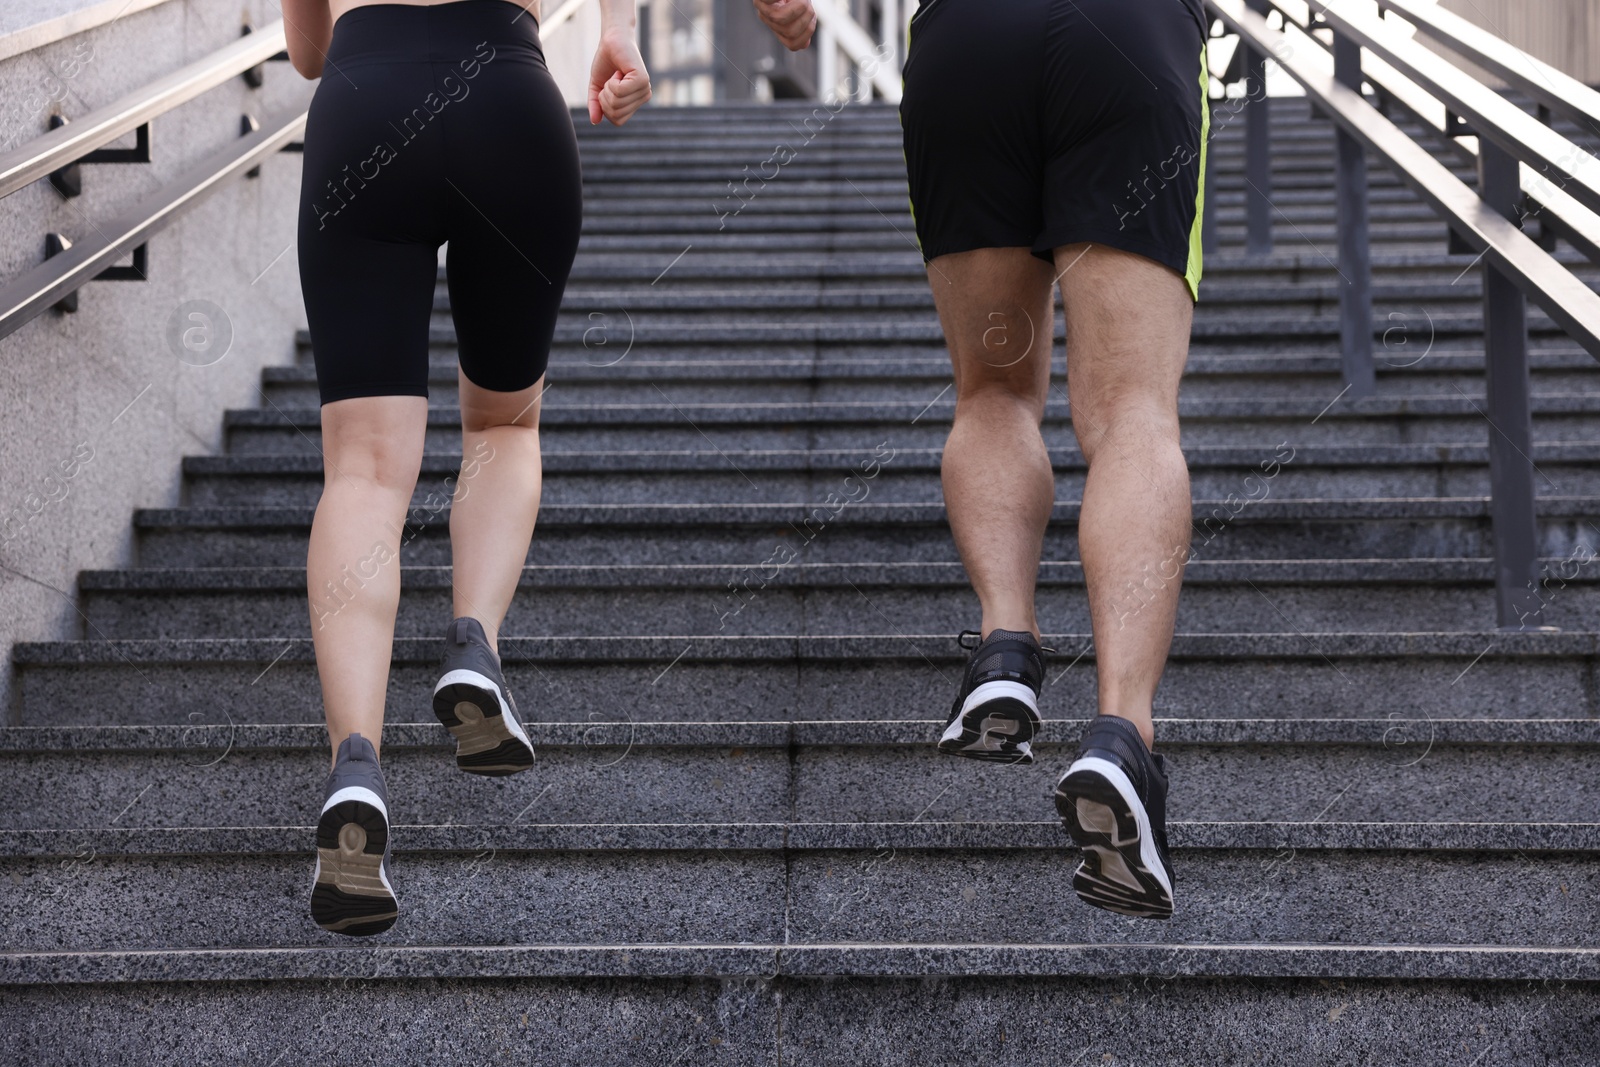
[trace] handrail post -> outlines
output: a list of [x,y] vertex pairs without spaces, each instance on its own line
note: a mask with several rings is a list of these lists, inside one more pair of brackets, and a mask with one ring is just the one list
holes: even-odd
[[[1270,255],[1273,243],[1271,221],[1270,111],[1266,90],[1266,56],[1242,41],[1246,93],[1245,158],[1246,252],[1250,255]],[[1246,0],[1246,6],[1264,16],[1270,11],[1269,0]]]
[[[1361,142],[1341,128],[1336,131],[1336,184],[1338,227],[1339,270],[1341,274],[1340,327],[1342,367],[1348,394],[1353,398],[1370,396],[1376,391],[1372,351],[1371,261],[1366,152]],[[1335,80],[1360,94],[1362,79],[1359,43],[1336,31],[1333,40]]]
[[[1491,495],[1490,508],[1494,546],[1497,625],[1504,630],[1536,629],[1542,603],[1535,595],[1540,577],[1538,556],[1525,296],[1512,279],[1488,262],[1483,270],[1483,306]],[[1518,159],[1486,138],[1480,138],[1478,163],[1479,193],[1487,205],[1513,221],[1518,221],[1521,196]]]
[[899,0],[883,0],[880,10],[881,28],[881,43],[884,47],[885,63],[892,70],[898,72],[901,67],[900,57],[901,37],[903,30]]

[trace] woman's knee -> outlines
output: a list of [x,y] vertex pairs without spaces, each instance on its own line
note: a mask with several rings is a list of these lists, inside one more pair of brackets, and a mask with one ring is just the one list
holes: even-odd
[[321,413],[323,458],[328,482],[365,483],[380,488],[410,493],[420,472],[426,430],[427,398],[410,396],[356,397],[324,405]]
[[546,381],[543,375],[527,389],[512,392],[498,392],[485,389],[472,383],[462,374],[459,380],[462,427],[464,433],[480,433],[500,427],[515,427],[537,431]]

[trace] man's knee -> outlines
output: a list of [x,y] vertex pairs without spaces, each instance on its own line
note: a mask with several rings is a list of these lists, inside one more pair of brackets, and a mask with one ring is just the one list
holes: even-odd
[[1109,447],[1122,452],[1133,450],[1146,453],[1152,450],[1179,449],[1180,423],[1175,399],[1136,394],[1113,397],[1098,396],[1092,399],[1070,398],[1071,421],[1082,452],[1089,463]]
[[1049,389],[1049,334],[1030,333],[1026,323],[1012,319],[1003,323],[998,321],[979,338],[971,339],[965,346],[952,346],[956,362],[956,398],[959,403],[1015,403],[1042,409]]

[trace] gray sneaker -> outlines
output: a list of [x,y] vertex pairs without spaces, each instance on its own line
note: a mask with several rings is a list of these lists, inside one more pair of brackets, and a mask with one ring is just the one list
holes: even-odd
[[373,745],[359,734],[352,734],[339,745],[336,762],[327,779],[324,803],[316,830],[317,858],[310,908],[314,921],[326,930],[351,936],[367,936],[388,930],[398,918],[397,901],[389,880],[390,839],[384,778]]
[[1087,904],[1128,915],[1167,920],[1173,911],[1173,872],[1165,834],[1168,769],[1163,756],[1150,753],[1135,725],[1127,719],[1102,714],[1089,722],[1082,736],[1078,757],[1055,787],[1055,802],[1066,829],[1082,851],[1082,860],[1073,880],[1074,889]]
[[447,648],[441,665],[441,677],[434,690],[433,708],[436,715],[457,741],[457,764],[463,771],[489,776],[506,776],[533,766],[534,748],[517,718],[514,700],[505,683],[498,658],[490,647],[481,624],[471,617],[460,617],[449,623],[446,635]]

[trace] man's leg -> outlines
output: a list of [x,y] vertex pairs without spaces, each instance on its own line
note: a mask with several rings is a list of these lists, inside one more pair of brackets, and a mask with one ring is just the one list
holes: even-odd
[[1154,261],[1102,245],[1077,244],[1055,249],[1067,327],[1067,368],[1073,426],[1088,465],[1079,530],[1080,554],[1087,584],[1097,662],[1100,712],[1131,719],[1148,747],[1153,745],[1151,706],[1172,640],[1183,565],[1187,557],[1192,517],[1188,473],[1179,444],[1178,389],[1187,354],[1194,305],[1183,278]]
[[1151,705],[1170,646],[1191,521],[1188,475],[1179,444],[1177,397],[1194,307],[1186,284],[1177,273],[1146,258],[1100,245],[1075,244],[1055,249],[1066,315],[1068,379],[1073,425],[1089,467],[1078,530],[1097,658],[1100,714],[1083,730],[1077,758],[1056,786],[1056,807],[1083,857],[1072,884],[1084,902],[1124,914],[1163,919],[1173,914],[1173,885],[1164,825],[1168,775],[1164,757],[1152,753]]
[[982,607],[982,634],[1001,629],[1038,634],[1034,595],[1043,538],[1054,499],[1054,473],[1039,429],[1049,388],[1053,319],[1050,266],[1025,248],[991,248],[938,257],[929,264],[928,275],[952,360],[956,401],[954,421],[943,455],[942,479],[946,509],[957,549]]

